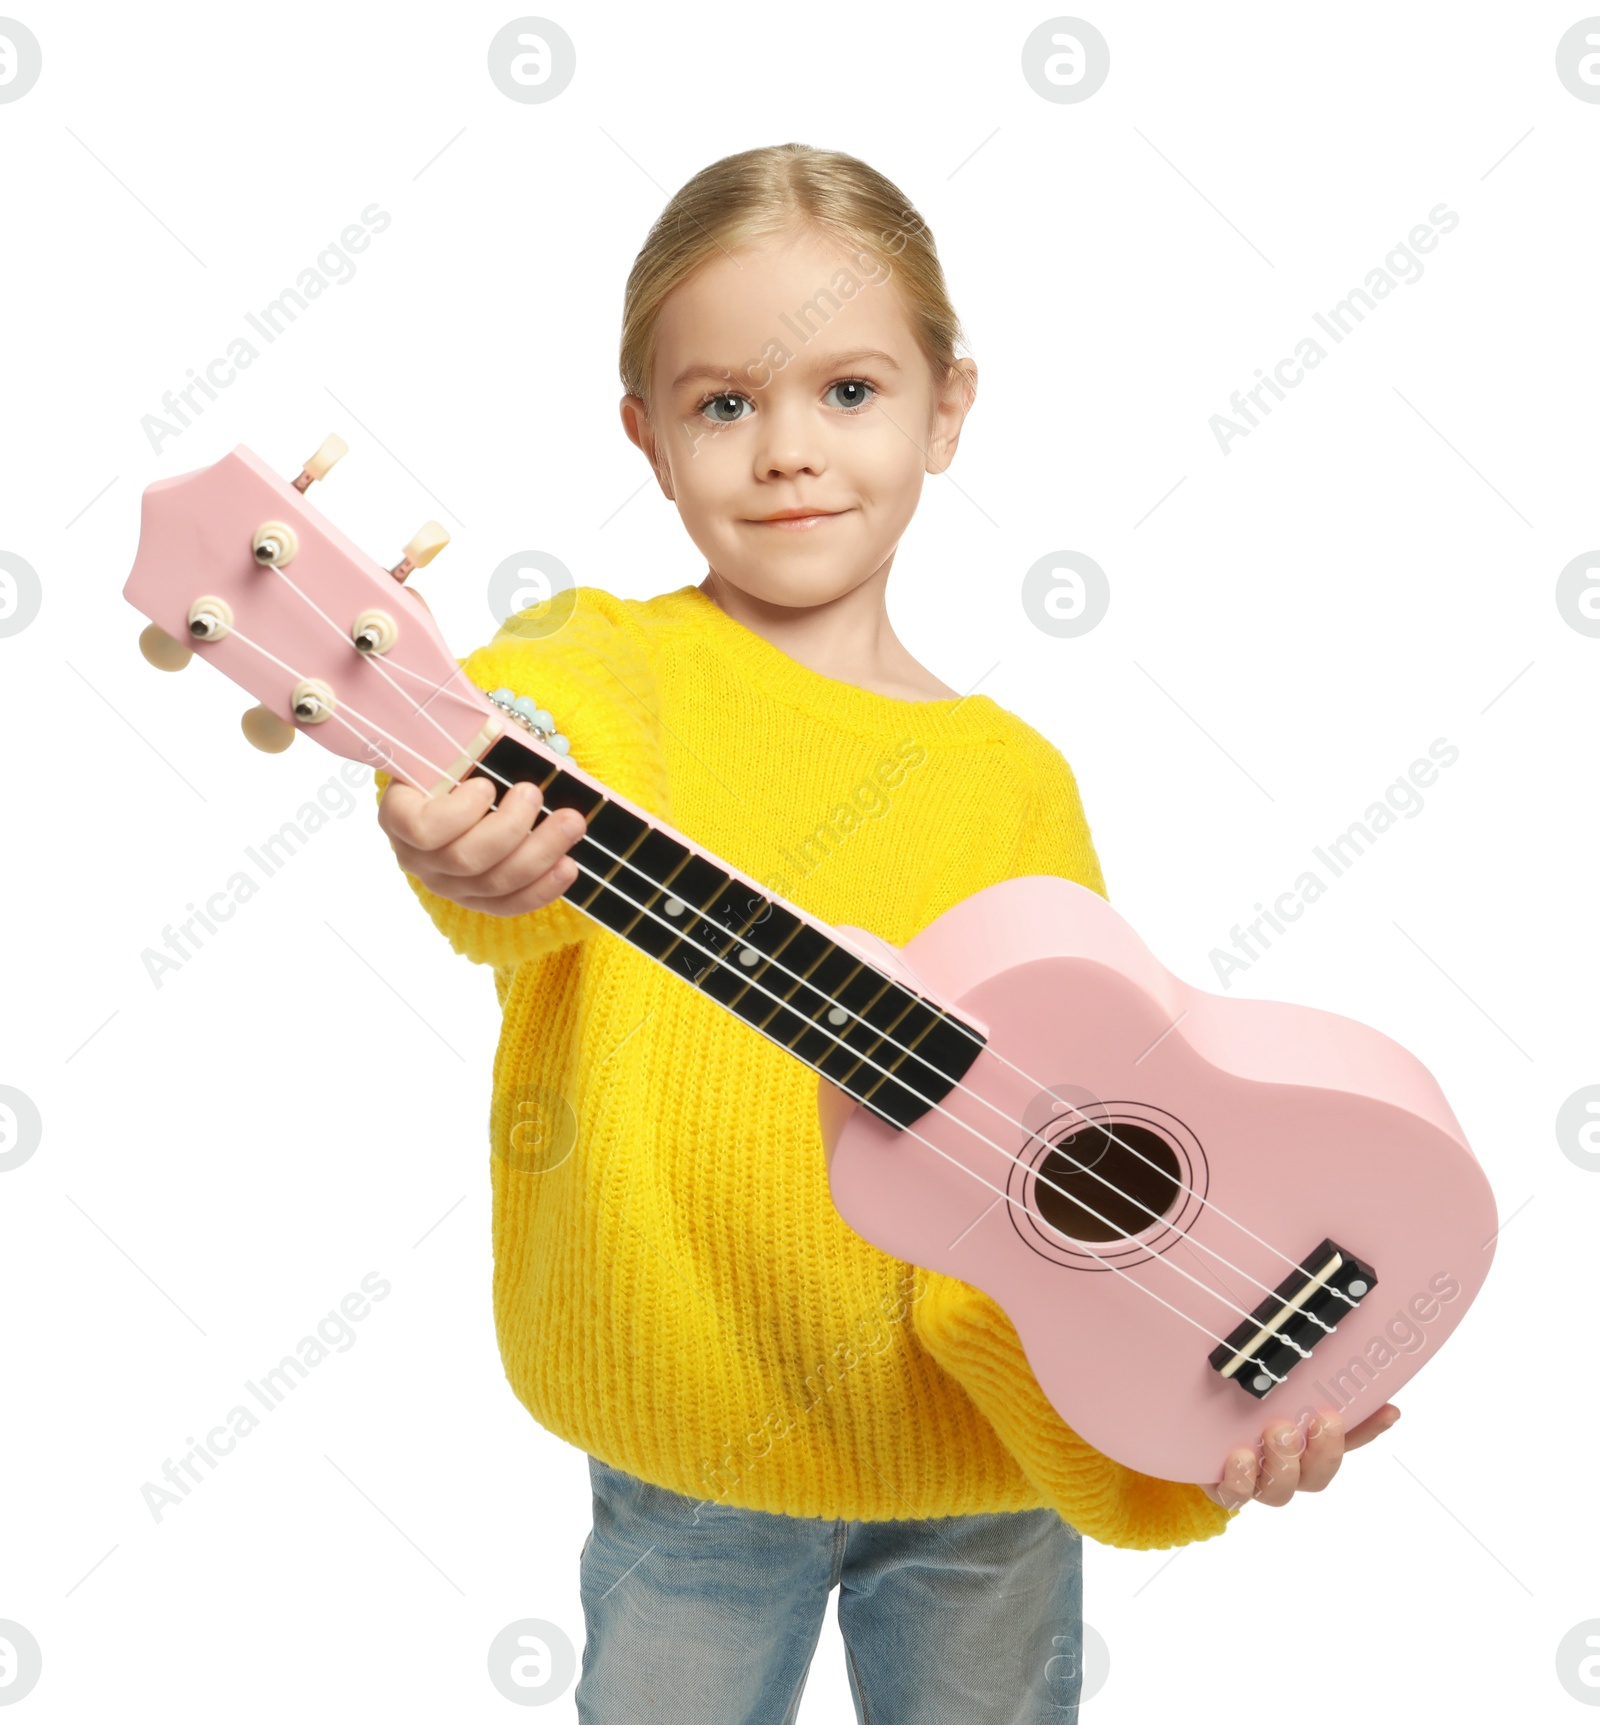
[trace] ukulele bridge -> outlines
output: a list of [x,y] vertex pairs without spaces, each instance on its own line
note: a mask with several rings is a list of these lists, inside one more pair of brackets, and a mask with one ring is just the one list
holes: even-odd
[[1326,1238],[1209,1356],[1211,1367],[1257,1399],[1265,1397],[1298,1364],[1309,1358],[1317,1342],[1332,1334],[1334,1327],[1365,1298],[1378,1281],[1372,1267]]

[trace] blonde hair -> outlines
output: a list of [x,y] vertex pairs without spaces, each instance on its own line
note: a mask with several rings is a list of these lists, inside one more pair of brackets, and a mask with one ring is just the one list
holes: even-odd
[[861,160],[844,153],[791,143],[755,148],[725,157],[700,170],[674,194],[653,224],[631,268],[626,284],[618,369],[625,391],[648,402],[660,312],[669,294],[711,258],[807,227],[876,259],[879,269],[898,278],[902,305],[937,385],[947,380],[965,336],[949,298],[931,229],[892,182]]

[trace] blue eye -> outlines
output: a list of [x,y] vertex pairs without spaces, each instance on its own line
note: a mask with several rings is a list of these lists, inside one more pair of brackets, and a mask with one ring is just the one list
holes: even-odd
[[[704,396],[695,411],[715,425],[730,425],[738,423],[747,415],[736,411],[730,415],[719,411],[723,406],[747,406],[754,410],[754,404],[746,395],[731,391],[720,391]],[[825,399],[835,391],[842,390],[855,392],[859,399],[835,404],[844,412],[850,414],[859,413],[878,392],[875,386],[862,379],[845,379],[830,385],[825,392]]]
[[[875,387],[861,379],[846,379],[829,386],[829,394],[834,390],[842,390],[866,391],[876,395]],[[867,404],[869,397],[850,403],[840,403],[844,411],[853,413],[858,412]]]
[[[700,403],[698,411],[703,414],[708,407],[728,403],[752,405],[747,398],[734,392],[723,391],[708,396]],[[730,418],[712,415],[712,422],[716,424],[732,424],[737,422],[743,415]]]

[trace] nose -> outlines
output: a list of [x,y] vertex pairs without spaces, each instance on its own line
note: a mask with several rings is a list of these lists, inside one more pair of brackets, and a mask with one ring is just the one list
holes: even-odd
[[827,467],[821,425],[810,403],[802,399],[783,399],[774,389],[761,419],[761,434],[757,440],[754,455],[756,476],[770,480],[806,473],[819,476]]

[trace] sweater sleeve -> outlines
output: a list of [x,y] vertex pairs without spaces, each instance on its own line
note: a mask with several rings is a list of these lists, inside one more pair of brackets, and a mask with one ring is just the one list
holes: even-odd
[[912,1309],[916,1335],[938,1365],[959,1383],[1049,1507],[1081,1533],[1104,1544],[1137,1549],[1167,1548],[1213,1537],[1237,1514],[1213,1502],[1197,1484],[1161,1480],[1125,1467],[1098,1452],[1064,1423],[1038,1386],[1014,1326],[998,1303],[980,1290],[949,1276],[917,1269],[922,1286]]
[[[1236,1514],[1213,1502],[1197,1484],[1161,1480],[1120,1465],[1090,1446],[1062,1421],[1038,1385],[1013,1324],[999,1304],[982,1291],[955,1278],[920,1269],[921,1293],[913,1308],[916,1335],[941,1368],[957,1380],[1048,1505],[1081,1533],[1105,1544],[1140,1549],[1173,1547],[1216,1536]],[[1072,769],[1056,749],[1039,736],[1033,742],[1036,794],[1006,878],[1039,873],[1064,876],[1108,896]]]
[[1071,879],[1108,898],[1104,878],[1074,772],[1061,752],[1035,732],[1028,739],[1032,758],[1030,765],[1034,788],[1033,799],[1005,879],[1035,874],[1056,875]]
[[[525,612],[508,620],[488,643],[457,662],[468,678],[486,692],[502,687],[530,696],[554,716],[557,730],[569,739],[569,758],[606,786],[662,820],[671,820],[657,693],[643,636],[620,600],[598,588],[577,587],[573,611],[562,626],[545,635],[518,631]],[[415,876],[403,872],[403,879],[456,952],[499,971],[587,938],[600,926],[564,898],[519,916],[505,917],[468,909],[428,890]],[[379,803],[392,776],[379,770],[374,776]]]

